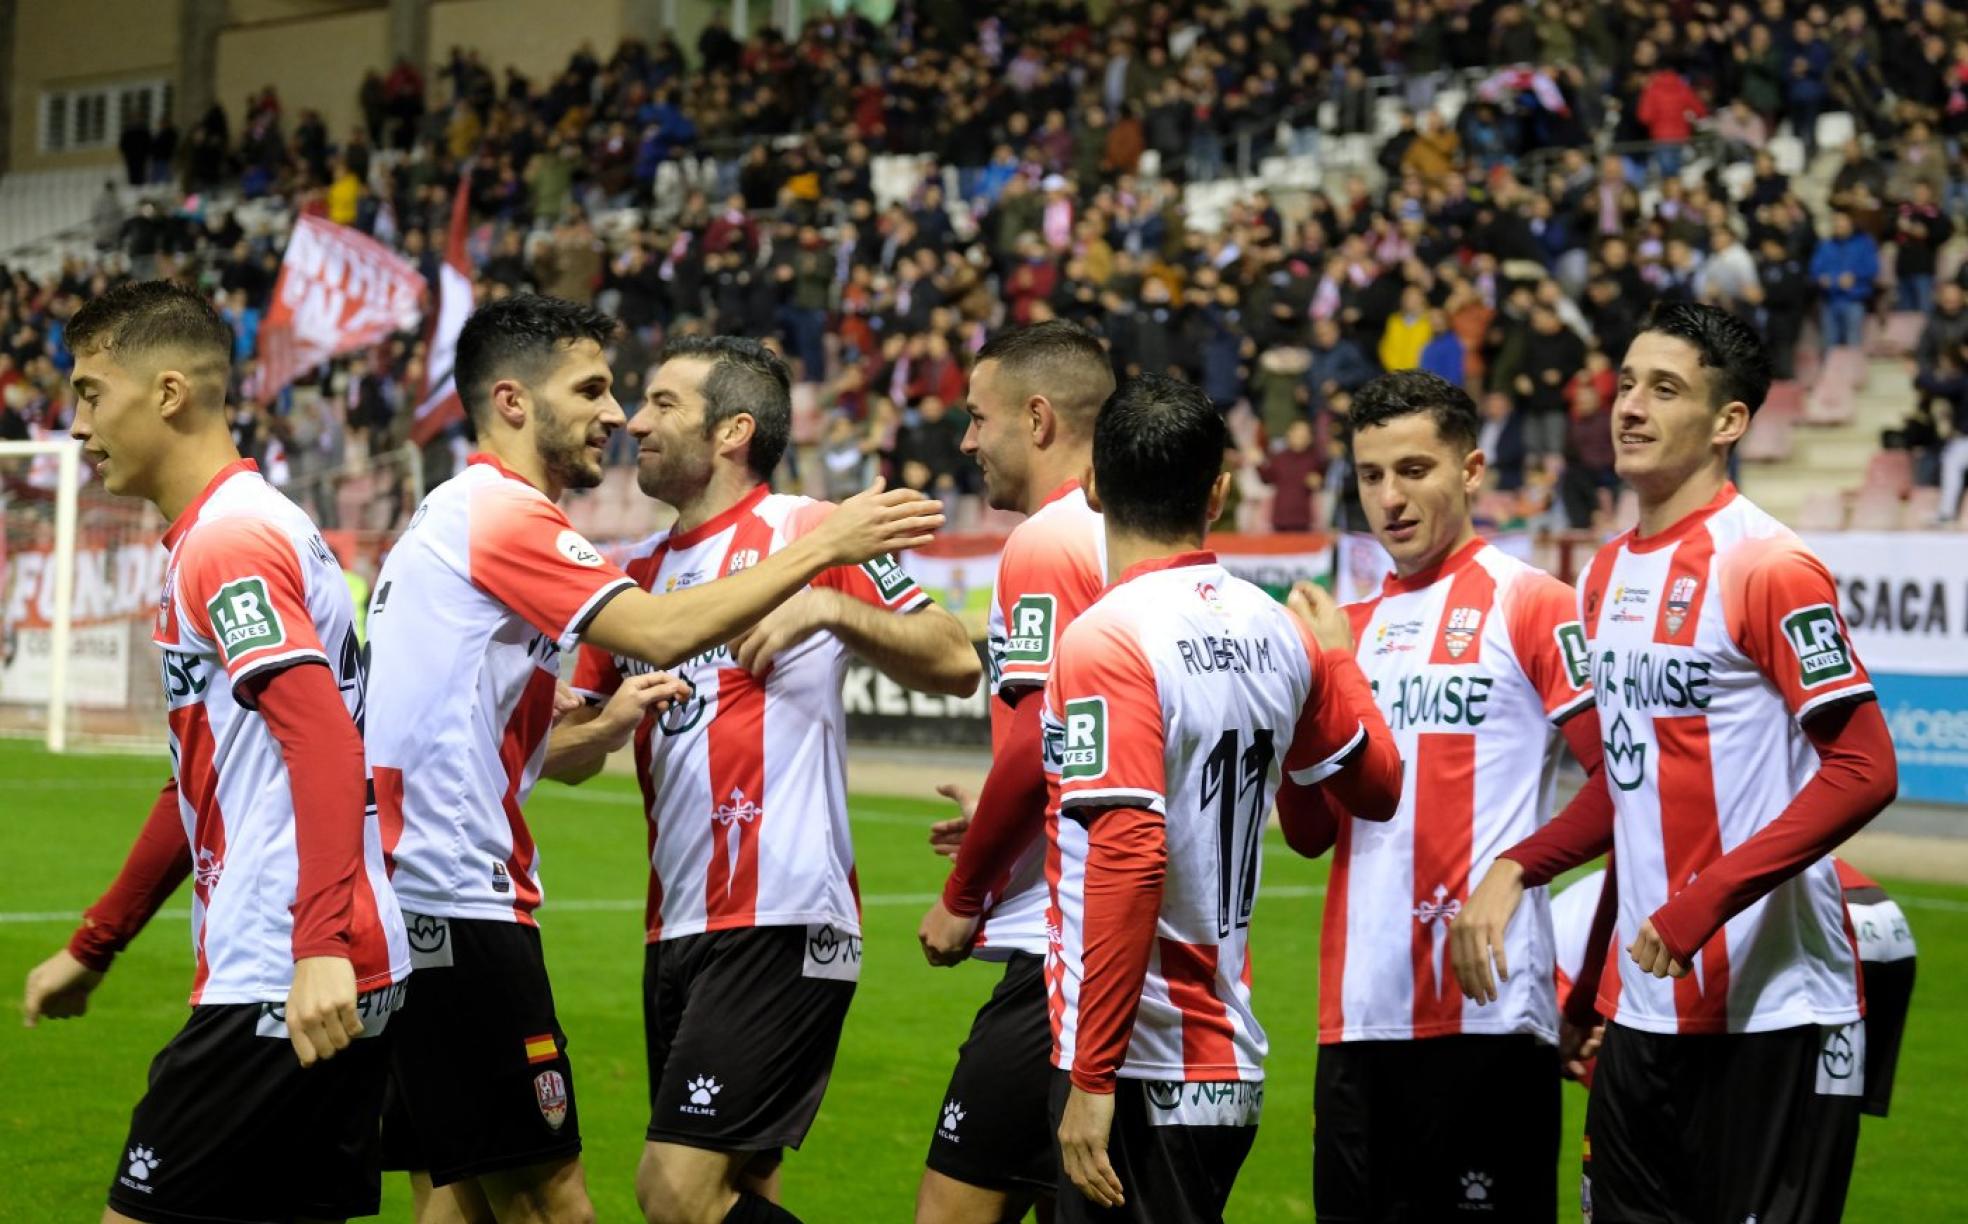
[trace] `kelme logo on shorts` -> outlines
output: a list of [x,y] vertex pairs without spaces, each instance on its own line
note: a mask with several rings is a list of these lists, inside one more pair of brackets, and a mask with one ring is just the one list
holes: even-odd
[[876,584],[879,593],[884,601],[890,601],[910,587],[912,579],[891,553],[863,562],[862,568]]
[[1049,664],[1052,660],[1056,615],[1056,599],[1047,593],[1021,596],[1014,604],[1009,619],[1005,658],[1007,664],[1018,663]]
[[270,599],[264,579],[249,577],[224,585],[206,606],[222,656],[228,663],[252,651],[279,644],[285,640],[284,629]]
[[1853,674],[1854,666],[1850,651],[1840,631],[1835,612],[1829,604],[1819,604],[1796,610],[1783,619],[1782,629],[1799,661],[1801,686],[1808,689]]
[[1061,753],[1061,780],[1096,779],[1104,775],[1107,767],[1107,708],[1105,697],[1075,699],[1067,702]]
[[1572,688],[1583,689],[1590,679],[1588,652],[1582,626],[1577,622],[1568,622],[1557,627],[1554,633]]

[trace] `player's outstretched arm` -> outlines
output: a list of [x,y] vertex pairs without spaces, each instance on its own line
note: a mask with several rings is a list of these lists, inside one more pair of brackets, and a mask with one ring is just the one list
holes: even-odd
[[88,911],[66,947],[28,973],[23,1002],[23,1019],[30,1028],[42,1018],[62,1019],[85,1015],[90,994],[99,984],[113,961],[190,873],[192,862],[179,810],[177,782],[173,779],[161,789],[114,882]]
[[1010,726],[963,831],[942,895],[932,904],[919,929],[919,938],[930,965],[954,965],[967,957],[988,896],[998,888],[1033,841],[1043,835],[1048,790],[1043,765],[1041,710],[1045,697],[1036,687],[1013,689]]
[[1083,971],[1069,1100],[1058,1131],[1063,1171],[1086,1198],[1100,1206],[1117,1207],[1124,1204],[1124,1191],[1107,1155],[1116,1074],[1125,1057],[1148,968],[1165,883],[1167,859],[1166,830],[1161,815],[1138,807],[1075,812],[1088,823],[1088,844],[1084,878]]
[[671,702],[689,697],[692,690],[687,682],[666,673],[647,673],[626,678],[601,706],[584,705],[567,712],[551,731],[542,776],[570,785],[582,783],[599,771],[612,753],[627,745],[648,711],[665,711]]
[[[1774,820],[1702,870],[1695,880],[1652,914],[1636,943],[1635,960],[1650,937],[1672,966],[1686,969],[1696,952],[1734,915],[1843,843],[1893,801],[1897,794],[1897,770],[1890,732],[1876,701],[1868,697],[1856,703],[1826,708],[1805,722],[1804,729],[1820,757],[1820,769]],[[1668,970],[1657,955],[1641,962],[1658,975]]]
[[811,587],[786,601],[731,644],[737,665],[762,676],[776,656],[819,632],[831,632],[844,646],[896,683],[917,691],[963,697],[974,693],[983,671],[962,623],[944,609],[929,604],[909,614],[890,611],[837,591]]
[[358,884],[362,876],[366,794],[363,744],[332,673],[322,664],[303,661],[246,686],[286,764],[292,798],[298,869],[293,915],[292,950],[294,973],[284,1014],[291,1042],[303,1067],[334,1056],[363,1031],[356,1009],[357,985],[349,955]]
[[1596,707],[1585,707],[1561,724],[1561,734],[1586,773],[1585,783],[1560,813],[1530,837],[1500,853],[1450,926],[1452,965],[1465,996],[1481,1004],[1498,999],[1497,982],[1509,980],[1504,935],[1526,888],[1544,885],[1564,872],[1606,854],[1613,844],[1613,807],[1603,768],[1603,747]]
[[830,566],[851,565],[925,545],[944,522],[941,503],[906,489],[885,492],[879,479],[871,488],[849,499],[812,530],[743,571],[711,583],[657,596],[640,590],[625,590],[599,610],[582,635],[585,641],[613,654],[640,660],[658,668],[668,668],[711,647],[730,642]]

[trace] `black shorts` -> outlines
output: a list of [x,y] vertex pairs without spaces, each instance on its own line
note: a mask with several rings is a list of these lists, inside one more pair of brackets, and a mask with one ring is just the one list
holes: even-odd
[[1059,1164],[1048,1102],[1052,1075],[1052,1038],[1042,956],[1013,952],[992,995],[977,1012],[938,1110],[927,1161],[928,1168],[957,1181],[991,1190],[1051,1195],[1059,1177]]
[[[1556,1049],[1528,1034],[1493,1035],[1467,1034],[1415,1040],[1354,1041],[1320,1045],[1315,1083],[1313,1192],[1317,1219],[1325,1224],[1385,1224],[1470,1219],[1535,1222],[1555,1220],[1562,1087]],[[1475,1103],[1482,1102],[1482,1124],[1471,1125]]]
[[1587,1219],[1595,1224],[1695,1224],[1754,1219],[1759,1224],[1815,1224],[1840,1220],[1854,1159],[1865,1080],[1865,1031],[1861,1022],[1840,1026],[1809,1026],[1754,1034],[1660,1035],[1608,1023],[1588,1107],[1582,1192]]
[[362,996],[365,1035],[330,1060],[302,1069],[274,1004],[201,1005],[151,1063],[147,1092],[134,1110],[107,1197],[115,1211],[136,1220],[165,1224],[333,1219],[371,1215],[379,1209],[381,1178],[377,1133],[388,1069],[387,1050],[405,991],[401,985]]
[[492,1172],[556,1161],[579,1154],[581,1146],[573,1078],[546,971],[539,928],[514,922],[434,917],[405,912],[414,966],[408,1002],[392,1031],[390,1098],[383,1125],[385,1168],[426,1171],[439,1187]]
[[662,940],[646,946],[643,991],[650,1108],[646,1139],[720,1151],[772,1153],[800,1145],[814,1121],[828,1085],[846,1014],[857,986],[862,940],[825,924],[734,929]]
[[[1056,1224],[1137,1222],[1141,1224],[1220,1224],[1236,1177],[1256,1137],[1264,1084],[1229,1082],[1199,1083],[1122,1079],[1117,1082],[1107,1156],[1123,1188],[1124,1206],[1104,1209],[1092,1203],[1061,1173],[1056,1184],[1054,1218]],[[1049,1134],[1056,1134],[1071,1090],[1069,1073],[1055,1069],[1050,1082]]]

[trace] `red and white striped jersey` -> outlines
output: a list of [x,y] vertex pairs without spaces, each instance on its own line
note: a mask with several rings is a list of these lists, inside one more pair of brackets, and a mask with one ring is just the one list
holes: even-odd
[[1052,797],[1047,868],[1056,932],[1046,965],[1056,1067],[1073,1067],[1087,936],[1084,881],[1089,821],[1107,807],[1132,807],[1159,815],[1164,826],[1167,857],[1160,914],[1131,1038],[1117,1072],[1121,1077],[1191,1081],[1260,1080],[1268,1043],[1252,1009],[1248,932],[1259,887],[1264,829],[1283,772],[1307,786],[1331,775],[1367,733],[1326,673],[1323,655],[1296,618],[1261,589],[1230,574],[1209,552],[1194,552],[1134,566],[1066,631],[1045,697],[1046,766]]
[[1321,941],[1319,1039],[1322,1043],[1527,1032],[1555,1042],[1558,1016],[1550,987],[1552,940],[1546,891],[1530,889],[1505,935],[1510,975],[1497,1001],[1482,1006],[1465,999],[1454,976],[1448,948],[1448,927],[1497,854],[1537,830],[1553,813],[1555,771],[1563,748],[1557,725],[1591,705],[1574,594],[1564,583],[1477,538],[1435,567],[1405,579],[1389,576],[1377,598],[1346,606],[1353,624],[1357,659],[1398,746],[1405,773],[1400,807],[1389,823],[1341,820],[1334,848]]
[[393,882],[404,909],[421,914],[532,923],[541,898],[537,850],[521,809],[544,763],[560,658],[607,600],[632,586],[631,579],[586,542],[545,494],[487,454],[474,454],[466,469],[428,494],[386,559],[376,582],[367,621],[374,687],[370,694],[365,739]]
[[[1605,868],[1600,868],[1569,883],[1550,898],[1550,914],[1555,948],[1554,982],[1558,999],[1562,1002],[1573,988],[1584,964],[1591,928],[1604,886]],[[1609,957],[1619,954],[1618,948],[1609,951]],[[1511,960],[1514,978],[1516,963]]]
[[[1014,710],[1006,699],[1016,691],[1042,688],[1048,680],[1060,635],[1106,588],[1105,539],[1101,516],[1089,507],[1083,488],[1074,480],[1054,491],[1038,509],[1010,533],[1003,546],[987,621],[987,657],[992,695],[989,705],[994,751],[1009,732]],[[974,954],[983,959],[1002,959],[1014,951],[1044,956],[1048,947],[1045,842],[1036,840],[1009,872],[1000,895],[992,898],[980,925]]]
[[[167,531],[168,568],[152,637],[163,653],[163,687],[180,809],[193,861],[192,933],[195,957],[192,1005],[283,1002],[293,981],[293,909],[300,879],[292,788],[280,745],[239,691],[254,677],[298,663],[320,662],[332,669],[352,719],[363,718],[364,672],[349,594],[338,564],[305,512],[265,482],[252,462],[240,461],[224,468]],[[406,978],[410,968],[403,922],[386,874],[376,818],[365,815],[364,872],[357,878],[348,949],[359,990],[373,990]]]
[[[651,872],[646,912],[647,941],[744,927],[825,923],[858,934],[859,906],[845,785],[846,750],[841,686],[849,654],[837,638],[824,632],[777,656],[763,681],[739,666],[722,644],[670,671],[693,686],[693,695],[661,716],[647,715],[634,735],[634,750],[647,813]],[[634,548],[626,570],[639,585],[658,593],[698,586],[749,567],[812,529],[836,508],[831,503],[775,494],[762,485],[730,509],[685,533],[661,532]],[[931,600],[892,557],[826,570],[811,583],[899,614],[927,607]],[[592,701],[604,701],[627,676],[652,670],[646,664],[582,647],[573,686]]]
[[[1646,919],[1707,866],[1775,820],[1818,769],[1818,757],[1799,720],[1832,703],[1870,697],[1873,685],[1851,646],[1831,575],[1794,533],[1726,485],[1711,503],[1646,540],[1628,532],[1600,549],[1579,584],[1580,603],[1605,745],[1605,768],[1614,802],[1619,948],[1629,947]],[[1601,994],[1601,1013],[1631,1028],[1660,1033],[1748,1032],[1849,1023],[1860,1018],[1857,961],[1834,868],[1828,855],[1737,914],[1702,949],[1684,979],[1654,979],[1624,955],[1614,958],[1620,973]]]

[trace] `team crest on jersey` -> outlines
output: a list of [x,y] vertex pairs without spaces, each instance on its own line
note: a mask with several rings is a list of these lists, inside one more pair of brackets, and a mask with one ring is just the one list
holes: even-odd
[[534,1077],[535,1100],[543,1118],[551,1130],[558,1131],[565,1122],[568,1110],[568,1097],[564,1077],[556,1070],[545,1070]]
[[1688,610],[1692,604],[1698,587],[1698,581],[1689,575],[1675,580],[1669,592],[1665,605],[1665,623],[1669,635],[1677,634],[1685,621]]
[[1474,642],[1482,621],[1482,609],[1464,606],[1452,609],[1443,620],[1443,645],[1451,659],[1459,659]]
[[731,555],[726,570],[727,576],[755,566],[760,560],[759,550],[754,549],[735,550]]

